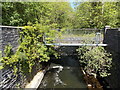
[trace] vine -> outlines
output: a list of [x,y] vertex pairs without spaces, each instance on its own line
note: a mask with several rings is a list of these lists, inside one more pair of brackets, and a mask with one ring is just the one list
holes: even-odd
[[3,69],[2,62],[1,64],[2,58],[2,51],[0,51],[0,70]]
[[[15,74],[18,70],[18,69],[22,71],[21,72],[28,70],[30,73],[33,67],[36,63],[47,62],[48,62],[49,59],[50,61],[50,55],[52,55],[56,56],[57,59],[58,55],[55,50],[54,47],[55,46],[46,46],[44,42],[44,35],[50,36],[45,39],[49,42],[55,42],[53,41],[57,32],[58,35],[60,35],[58,31],[54,30],[51,29],[54,28],[55,28],[55,24],[48,26],[47,25],[45,26],[42,25],[37,23],[37,24],[26,26],[20,31],[20,35],[19,42],[20,44],[18,48],[14,54],[12,52],[12,47],[10,45],[6,46],[5,51],[4,49],[5,57],[2,58],[2,63],[4,63],[4,65],[2,66],[6,67],[4,66],[9,66],[14,68],[14,70]],[[19,68],[16,67],[20,66],[19,67]]]

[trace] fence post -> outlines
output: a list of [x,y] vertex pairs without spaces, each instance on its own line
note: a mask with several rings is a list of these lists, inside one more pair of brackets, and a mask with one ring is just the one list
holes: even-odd
[[102,33],[98,32],[96,34],[96,44],[99,44],[100,42],[100,38],[101,34]]

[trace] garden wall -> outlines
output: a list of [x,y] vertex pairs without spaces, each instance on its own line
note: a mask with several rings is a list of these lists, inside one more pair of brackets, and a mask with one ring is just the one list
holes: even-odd
[[113,90],[116,88],[120,88],[120,82],[119,84],[120,78],[120,28],[118,29],[113,29],[107,28],[109,29],[105,29],[104,42],[105,44],[109,44],[108,45],[106,48],[106,50],[112,53],[113,59],[113,65],[111,71],[111,76],[108,77],[107,80],[109,83],[111,88],[113,88]]

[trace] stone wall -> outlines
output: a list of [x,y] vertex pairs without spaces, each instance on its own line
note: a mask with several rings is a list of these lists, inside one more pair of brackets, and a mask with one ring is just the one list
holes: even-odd
[[[7,26],[0,26],[0,51],[2,51],[2,56],[4,56],[4,52],[5,46],[9,44],[12,45],[13,48],[12,48],[14,52],[15,52],[19,44],[18,45],[19,34],[19,30],[23,29],[21,28],[23,27],[19,27]],[[2,88],[6,88],[13,87],[17,84],[19,84],[19,82],[23,83],[23,81],[19,79],[23,78],[22,77],[20,73],[18,76],[14,75],[12,68],[9,68],[7,67],[1,70],[0,71],[0,87]]]
[[[12,66],[11,68],[9,67],[5,67],[4,69],[0,70],[0,88],[6,88],[4,89],[9,88],[14,88],[18,87],[17,88],[19,87],[24,88],[26,83],[27,83],[32,80],[32,79],[35,75],[37,72],[41,70],[40,64],[38,62],[35,66],[34,65],[31,73],[28,73],[24,75],[18,70],[17,74],[15,75],[14,75]],[[19,31],[23,28],[21,27],[5,26],[0,26],[0,51],[2,51],[3,52],[6,45],[8,45],[10,43],[12,45],[13,49],[14,53],[15,52],[19,44],[18,42],[19,36]],[[4,53],[1,54],[4,56]],[[16,66],[19,67],[19,64]]]
[[22,29],[22,27],[18,27],[8,26],[0,26],[0,51],[2,51],[3,52],[6,45],[11,44],[13,48],[14,53],[15,51],[16,50],[18,46],[19,32],[18,31]]
[[112,53],[113,62],[111,70],[111,76],[107,77],[106,79],[108,82],[111,88],[114,90],[117,88],[120,88],[120,82],[119,84],[120,78],[120,28],[118,29],[113,29],[107,28],[109,29],[105,29],[104,42],[105,44],[109,44],[108,45],[106,48],[106,50],[110,52],[111,53]]

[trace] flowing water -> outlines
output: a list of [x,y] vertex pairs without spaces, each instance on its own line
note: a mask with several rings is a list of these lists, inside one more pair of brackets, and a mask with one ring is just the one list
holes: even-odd
[[61,59],[56,60],[52,60],[52,62],[50,66],[51,67],[57,66],[60,67],[58,66],[62,67],[61,66],[64,68],[61,68],[61,70],[58,68],[55,69],[55,68],[48,71],[45,75],[44,79],[42,81],[41,86],[40,84],[39,88],[83,88],[87,89],[86,83],[85,83],[82,72],[81,72],[78,59],[77,60],[76,56],[66,55],[67,56],[63,55],[62,54]]

